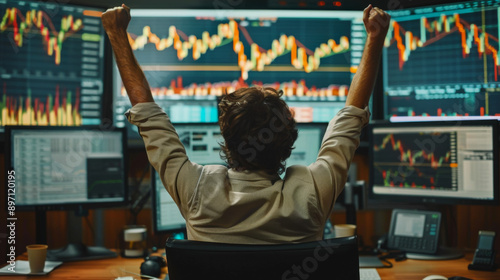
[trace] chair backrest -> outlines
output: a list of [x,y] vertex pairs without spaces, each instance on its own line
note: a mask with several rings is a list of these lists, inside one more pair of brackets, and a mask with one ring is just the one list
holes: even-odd
[[274,245],[247,245],[216,243],[182,240],[167,240],[166,247],[166,254],[169,278],[171,280],[198,279],[265,280],[269,279],[278,280],[284,279],[293,280],[305,279],[312,280],[324,279],[339,280],[352,280],[359,279],[359,259],[356,236],[303,243],[286,244]]

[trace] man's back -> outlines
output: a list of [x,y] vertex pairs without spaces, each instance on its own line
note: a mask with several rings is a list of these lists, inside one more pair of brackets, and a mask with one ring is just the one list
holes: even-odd
[[167,115],[154,103],[141,103],[130,110],[127,115],[130,122],[138,126],[145,143],[150,162],[157,171],[166,189],[176,203],[186,221],[189,240],[247,244],[268,244],[286,242],[302,242],[322,239],[324,225],[332,210],[335,200],[342,190],[345,183],[350,162],[358,145],[361,129],[368,120],[368,111],[350,106],[342,109],[330,123],[326,131],[316,162],[308,166],[294,166],[287,168],[283,180],[276,173],[270,174],[265,171],[238,171],[219,165],[202,166],[190,161]]

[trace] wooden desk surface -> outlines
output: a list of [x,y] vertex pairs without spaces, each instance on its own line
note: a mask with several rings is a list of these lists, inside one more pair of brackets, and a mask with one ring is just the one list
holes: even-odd
[[[459,276],[465,277],[476,280],[489,280],[500,279],[500,270],[495,272],[471,271],[467,269],[468,264],[472,261],[472,254],[467,254],[465,258],[453,260],[436,261],[407,260],[399,262],[393,262],[393,267],[389,268],[377,269],[382,280],[420,280],[429,275],[434,274],[442,275],[446,277]],[[14,280],[34,279],[38,280],[47,279],[61,279],[68,280],[75,279],[96,280],[100,279],[105,280],[113,280],[118,277],[123,276],[134,276],[135,279],[140,279],[140,277],[126,272],[139,273],[139,269],[142,259],[119,258],[89,261],[73,262],[68,262],[63,264],[46,276],[16,276],[10,277]],[[18,260],[27,259],[25,255],[18,257]],[[165,273],[162,273],[160,280],[165,277]],[[3,279],[10,279],[6,276],[2,276]]]
[[459,276],[477,280],[489,280],[500,279],[500,270],[492,272],[468,270],[468,265],[472,262],[473,254],[469,253],[463,258],[452,260],[429,261],[417,260],[408,260],[397,262],[393,259],[389,260],[393,263],[393,268],[387,268],[377,269],[381,279],[386,280],[420,280],[429,275],[435,274],[447,277]]
[[[12,276],[13,280],[33,279],[38,280],[46,279],[67,280],[79,279],[84,280],[113,280],[119,277],[132,276],[136,279],[142,279],[138,275],[140,272],[140,265],[144,260],[141,258],[124,258],[120,257],[107,259],[72,262],[67,262],[54,269],[52,272],[45,276]],[[26,253],[16,259],[18,260],[27,260],[27,255]],[[165,279],[167,270],[163,269],[160,279]],[[0,276],[1,278],[7,276]]]

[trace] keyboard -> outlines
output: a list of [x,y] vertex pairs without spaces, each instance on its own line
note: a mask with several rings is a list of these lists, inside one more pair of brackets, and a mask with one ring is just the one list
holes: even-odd
[[381,280],[381,279],[376,269],[374,268],[361,268],[360,270],[359,268],[360,274],[360,280]]

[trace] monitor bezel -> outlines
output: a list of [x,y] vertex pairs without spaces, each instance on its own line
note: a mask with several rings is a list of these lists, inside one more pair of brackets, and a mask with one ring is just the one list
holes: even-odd
[[[105,208],[109,208],[123,206],[127,205],[129,201],[128,168],[128,152],[126,143],[127,137],[127,133],[126,129],[122,128],[98,126],[73,126],[69,127],[53,126],[47,126],[43,127],[37,126],[5,126],[6,143],[5,148],[5,172],[13,170],[12,163],[12,132],[16,130],[34,130],[70,131],[84,131],[89,130],[105,132],[113,131],[117,131],[121,133],[121,137],[123,161],[123,171],[124,193],[121,201],[105,202],[65,202],[58,204],[52,204],[20,205],[16,205],[16,210],[23,211],[34,211],[71,210]],[[5,180],[7,185],[8,181],[6,176]],[[6,187],[5,191],[6,195],[8,191]]]
[[[481,121],[473,120],[469,121],[451,121],[429,122],[418,122],[392,123],[388,121],[374,122],[369,125],[369,139],[370,143],[369,154],[369,175],[368,196],[373,204],[384,205],[414,204],[423,205],[429,204],[438,205],[500,205],[499,181],[499,177],[500,158],[498,145],[499,143],[499,122],[495,120],[485,120]],[[447,197],[441,196],[437,197],[420,195],[415,195],[411,196],[402,194],[397,195],[383,194],[378,194],[374,192],[374,175],[375,173],[373,165],[374,158],[373,129],[383,127],[397,128],[399,127],[404,128],[409,126],[416,127],[435,127],[474,126],[478,127],[483,126],[492,127],[493,152],[494,156],[493,163],[493,199],[461,198]]]

